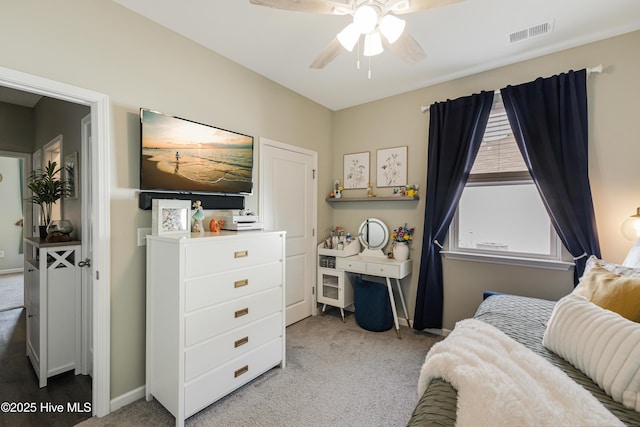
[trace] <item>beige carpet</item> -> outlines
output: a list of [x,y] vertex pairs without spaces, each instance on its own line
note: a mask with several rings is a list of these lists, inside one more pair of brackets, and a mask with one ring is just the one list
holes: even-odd
[[[335,309],[322,316],[310,317],[287,328],[287,365],[285,369],[275,368],[186,420],[186,426],[262,426],[294,427],[315,426],[382,426],[386,427],[405,426],[417,402],[417,380],[428,349],[442,338],[402,327],[402,339],[398,340],[394,330],[378,333],[367,331],[358,326],[352,313],[348,314],[344,325]],[[174,417],[156,401],[147,402],[143,399],[102,418],[93,418],[78,425],[83,427],[106,426],[112,427],[175,426]]]
[[24,305],[23,273],[12,273],[10,274],[0,274],[0,311],[3,311],[20,307]]

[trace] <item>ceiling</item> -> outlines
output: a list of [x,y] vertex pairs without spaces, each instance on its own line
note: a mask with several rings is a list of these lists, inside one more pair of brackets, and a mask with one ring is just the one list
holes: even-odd
[[[345,51],[323,69],[309,69],[309,65],[315,58],[351,20],[350,16],[319,15],[281,10],[249,4],[249,0],[113,0],[118,3],[296,92],[333,110],[337,110],[420,88],[624,33],[640,29],[640,0],[465,0],[445,6],[402,16],[407,22],[406,28],[427,53],[427,59],[416,65],[408,65],[388,51],[371,58],[371,79],[367,78],[368,59],[362,58],[360,71],[356,69],[356,53]],[[512,43],[508,40],[510,33],[550,21],[552,25],[552,32]],[[586,68],[598,65],[598,58],[593,58],[593,64],[585,64]]]
[[[356,69],[357,53],[345,51],[323,69],[309,69],[309,65],[317,56],[352,19],[348,16],[319,15],[280,10],[250,4],[248,0],[112,0],[214,51],[332,110],[337,110],[420,88],[640,29],[640,0],[465,0],[445,6],[402,16],[407,22],[406,29],[421,45],[428,57],[417,65],[408,65],[388,51],[370,59],[371,79],[366,78],[370,60],[361,57],[361,70]],[[508,34],[550,21],[553,29],[548,33],[511,43]],[[593,63],[586,67],[599,65],[599,58],[593,58]],[[4,95],[0,90],[0,102]]]

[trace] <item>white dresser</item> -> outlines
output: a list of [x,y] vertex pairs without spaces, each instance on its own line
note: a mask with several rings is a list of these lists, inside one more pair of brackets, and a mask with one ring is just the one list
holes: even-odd
[[183,426],[185,419],[275,366],[285,366],[285,321],[284,317],[285,255],[285,232],[255,231],[224,231],[219,234],[192,234],[187,238],[147,236],[146,389],[147,401],[154,397],[176,417],[176,426]]

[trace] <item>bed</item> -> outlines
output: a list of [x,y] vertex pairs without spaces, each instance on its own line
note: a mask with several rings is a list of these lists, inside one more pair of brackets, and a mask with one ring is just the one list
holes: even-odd
[[[503,332],[508,337],[521,344],[567,374],[570,379],[593,396],[612,414],[625,425],[636,426],[640,425],[640,413],[636,402],[635,410],[615,400],[600,386],[574,365],[580,366],[580,362],[571,359],[570,355],[551,351],[543,343],[547,327],[551,327],[549,322],[557,302],[511,295],[493,295],[485,299],[478,308],[473,319],[492,326]],[[458,417],[458,391],[448,382],[441,378],[430,378],[409,421],[407,426],[454,426]],[[619,274],[622,267],[591,257],[585,272],[592,270],[592,274],[601,273],[597,268],[606,267],[607,273]],[[589,304],[589,309],[603,310],[608,315],[620,317],[615,313],[596,307],[593,301],[581,295],[571,295],[566,297],[583,304]],[[635,365],[635,375],[631,380],[638,388],[640,358],[638,352],[640,348],[640,342],[630,358]],[[623,318],[626,328],[639,329],[640,324]],[[631,276],[640,278],[640,270],[632,269]],[[640,311],[640,300],[636,299],[633,303],[636,311]],[[635,331],[634,340],[639,336],[640,332]],[[640,283],[640,279],[633,279],[636,285]],[[631,338],[627,338],[624,342],[629,343]],[[573,364],[565,359],[573,360]],[[584,293],[585,284],[581,289]],[[442,342],[448,342],[449,337]],[[633,396],[640,396],[634,392]]]

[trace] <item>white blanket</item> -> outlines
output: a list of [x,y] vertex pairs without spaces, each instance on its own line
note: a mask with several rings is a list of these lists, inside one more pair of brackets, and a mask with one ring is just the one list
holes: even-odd
[[457,426],[556,426],[560,425],[575,426],[623,426],[620,420],[610,413],[594,396],[577,384],[558,368],[489,324],[475,319],[468,319],[457,323],[456,327],[448,337],[431,348],[422,368],[418,384],[418,392],[420,397],[433,378],[441,378],[450,383],[458,392]]

